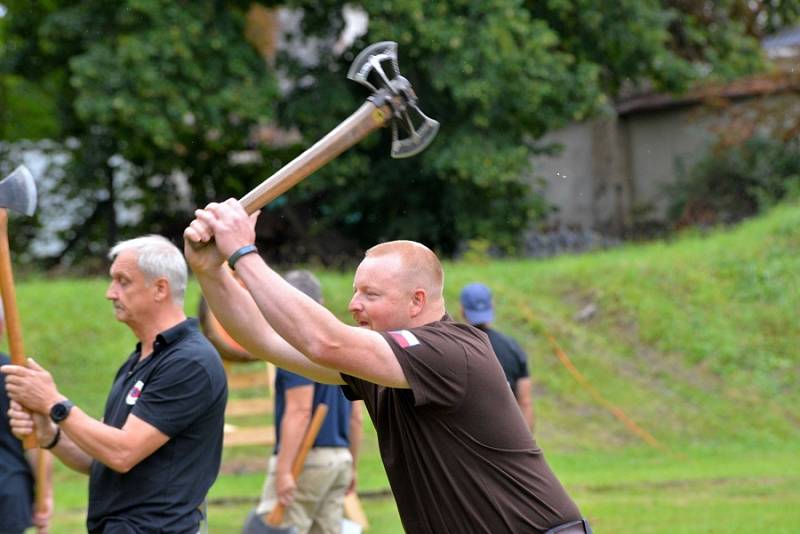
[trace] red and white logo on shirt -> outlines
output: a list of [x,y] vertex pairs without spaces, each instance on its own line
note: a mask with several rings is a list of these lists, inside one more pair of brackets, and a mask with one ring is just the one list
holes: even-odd
[[388,331],[388,332],[401,348],[406,348],[414,346],[421,344],[418,339],[413,333],[408,330],[399,330],[395,331]]
[[138,380],[128,393],[126,399],[126,404],[133,406],[137,401],[141,394],[144,385],[144,381]]

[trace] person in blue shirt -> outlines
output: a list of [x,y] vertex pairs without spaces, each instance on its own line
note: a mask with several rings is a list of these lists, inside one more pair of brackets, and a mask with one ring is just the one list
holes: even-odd
[[[338,534],[342,529],[343,502],[346,493],[355,487],[355,462],[360,441],[362,420],[360,404],[348,401],[338,386],[322,384],[281,368],[277,368],[275,379],[275,418],[276,440],[274,454],[270,460],[261,498],[256,511],[260,516],[270,512],[279,501],[286,507],[283,526],[293,526],[299,534],[312,533]],[[291,465],[300,447],[304,432],[316,407],[320,403],[326,404],[329,410],[300,475],[296,481],[291,472]],[[293,270],[283,275],[287,281],[317,302],[322,303],[321,284],[311,272],[303,270]]]

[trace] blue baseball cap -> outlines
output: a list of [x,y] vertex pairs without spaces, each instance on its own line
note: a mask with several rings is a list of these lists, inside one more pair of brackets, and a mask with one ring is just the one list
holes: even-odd
[[472,283],[465,286],[461,292],[460,299],[465,317],[468,322],[473,325],[483,324],[492,322],[494,317],[494,311],[492,303],[492,297],[490,289],[485,285],[478,283]]

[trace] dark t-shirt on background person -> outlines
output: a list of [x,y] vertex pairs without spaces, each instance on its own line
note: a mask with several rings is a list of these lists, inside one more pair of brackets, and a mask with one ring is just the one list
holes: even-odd
[[394,351],[411,389],[386,388],[348,375],[341,375],[348,385],[342,387],[349,398],[364,400],[377,431],[380,451],[406,532],[435,534],[477,532],[543,532],[554,526],[581,519],[580,512],[551,470],[528,428],[486,335],[471,326],[455,322],[446,314],[442,320],[412,329],[382,333]]
[[479,329],[488,335],[492,347],[496,354],[514,394],[517,395],[517,384],[520,379],[529,377],[528,359],[526,354],[514,339],[491,328],[484,326],[478,326]]
[[[9,407],[9,401],[5,387],[5,375],[0,374],[0,533],[13,533],[22,532],[32,524],[33,503],[34,497],[34,480],[32,471],[24,453],[22,442],[11,433],[7,414]],[[0,365],[10,364],[10,358],[6,355],[0,352]]]

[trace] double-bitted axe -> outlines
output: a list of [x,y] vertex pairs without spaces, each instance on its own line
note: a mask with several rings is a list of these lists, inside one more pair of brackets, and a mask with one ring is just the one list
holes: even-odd
[[[395,158],[410,157],[424,150],[433,140],[439,128],[439,123],[425,115],[418,106],[418,99],[409,81],[399,73],[397,44],[391,40],[371,44],[355,58],[347,74],[348,78],[369,88],[373,92],[357,110],[324,137],[241,198],[240,202],[248,214],[254,213],[379,128],[390,125],[392,129],[391,156]],[[201,246],[195,242],[192,246]]]
[[[370,45],[355,58],[347,74],[348,78],[369,88],[373,92],[356,111],[320,140],[239,200],[247,214],[252,214],[379,128],[391,125],[392,135],[391,156],[395,158],[410,157],[424,150],[433,140],[439,128],[439,123],[425,115],[418,107],[416,95],[409,81],[399,73],[399,69],[396,42],[386,41]],[[253,512],[248,516],[243,531],[247,534],[289,533],[297,531],[293,527],[280,528],[283,512],[282,506],[276,506],[272,513],[264,518]],[[315,413],[301,449],[293,463],[292,470],[296,479],[302,467],[306,452],[312,446],[316,433],[324,418],[324,414]],[[189,243],[195,247],[203,246],[198,243]]]
[[[16,365],[26,366],[26,358],[22,338],[21,325],[17,307],[8,234],[8,210],[31,216],[35,211],[37,203],[36,185],[30,171],[22,164],[0,182],[0,283],[11,362]],[[45,469],[45,450],[39,450],[36,479],[37,509],[44,510],[47,480]],[[23,438],[23,445],[25,449],[37,448],[35,432]]]

